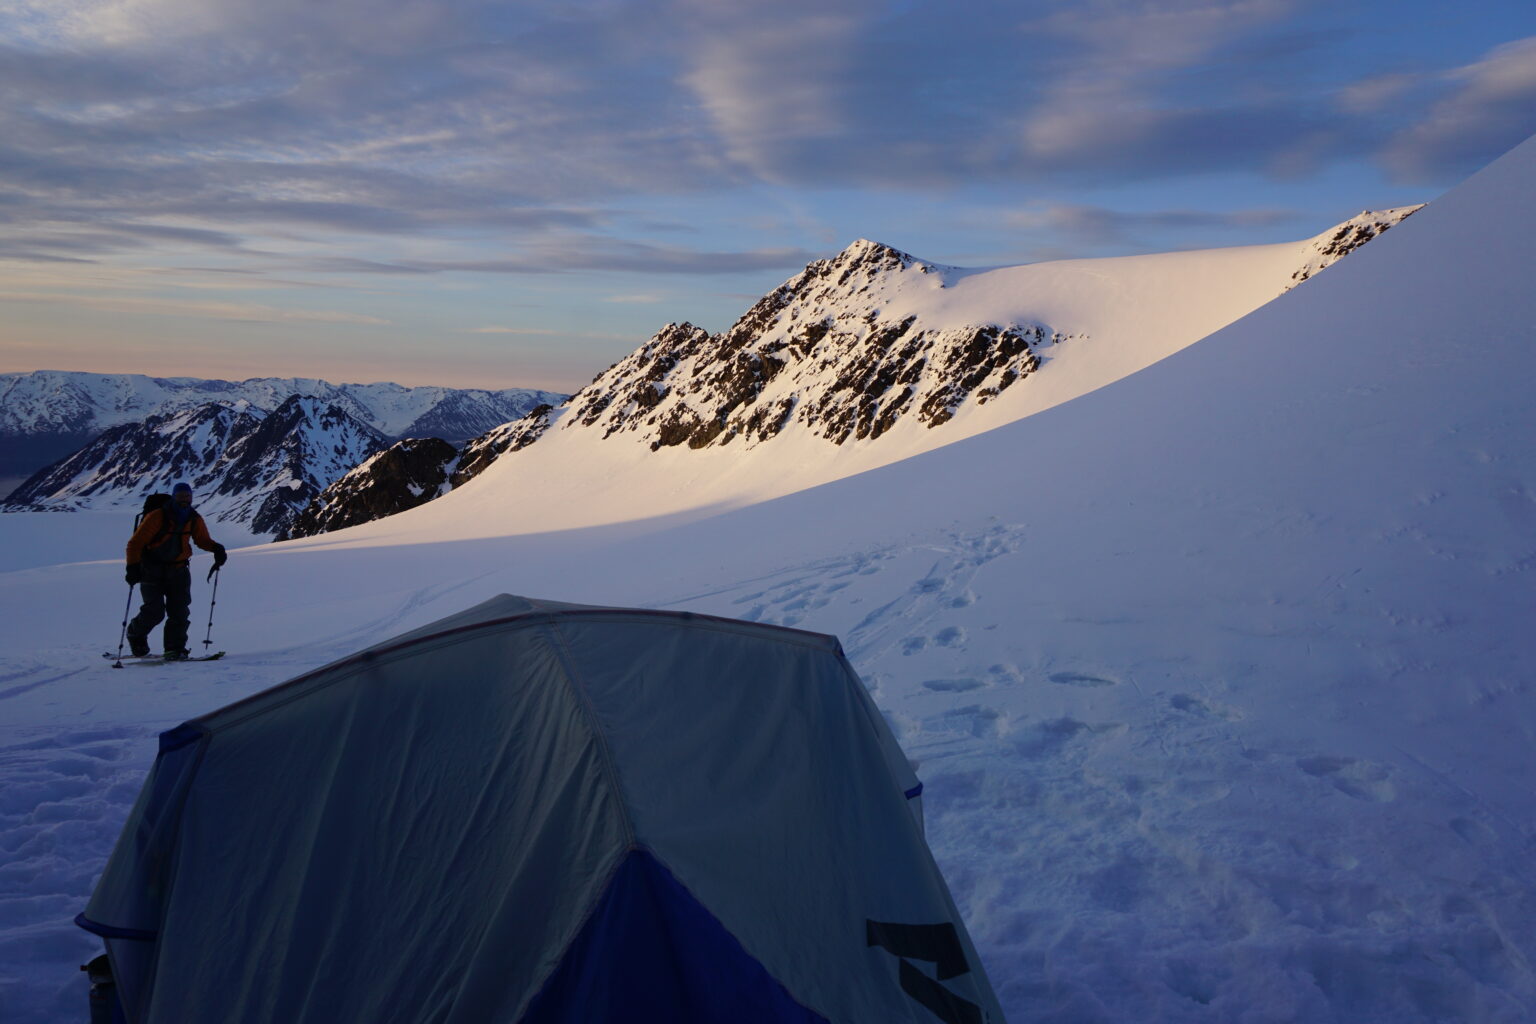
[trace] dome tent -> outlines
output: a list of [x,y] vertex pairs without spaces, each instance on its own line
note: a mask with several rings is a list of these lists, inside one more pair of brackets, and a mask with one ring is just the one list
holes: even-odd
[[695,614],[576,606],[503,595],[170,730],[80,924],[105,937],[128,1020],[325,1022],[672,1021],[1002,1022],[1002,1015],[921,832],[920,785],[834,637]]

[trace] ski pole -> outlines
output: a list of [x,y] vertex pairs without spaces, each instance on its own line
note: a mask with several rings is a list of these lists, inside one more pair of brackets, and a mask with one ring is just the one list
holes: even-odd
[[216,605],[216,596],[220,573],[216,566],[211,572],[213,583],[210,601],[210,607],[207,633],[203,642],[205,646],[205,655],[208,647],[211,645],[211,632],[213,621],[214,608]]
[[117,653],[117,659],[112,667],[117,668],[122,668],[121,654],[126,635],[126,630],[133,597],[133,592],[135,584],[129,583],[129,590],[128,599],[125,609],[119,646]]

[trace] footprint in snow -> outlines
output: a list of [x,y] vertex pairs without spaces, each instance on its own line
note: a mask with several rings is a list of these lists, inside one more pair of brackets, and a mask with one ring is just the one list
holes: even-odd
[[966,633],[963,628],[951,626],[943,629],[934,636],[934,641],[941,646],[948,647],[955,647],[962,646],[966,638]]
[[1465,842],[1473,846],[1480,846],[1492,843],[1496,838],[1496,834],[1484,823],[1464,817],[1458,817],[1449,822],[1449,827]]
[[1053,683],[1060,685],[1091,688],[1117,685],[1117,680],[1080,672],[1056,672],[1047,677]]
[[930,731],[949,732],[967,732],[975,737],[988,738],[998,736],[1006,724],[1005,716],[996,709],[976,704],[950,710],[924,721],[924,728]]
[[1015,664],[1004,663],[990,665],[987,671],[994,678],[994,685],[1002,685],[1017,684],[1023,682],[1023,674]]
[[1213,703],[1202,698],[1188,694],[1175,694],[1169,700],[1170,705],[1177,710],[1200,718],[1217,718],[1229,721],[1235,721],[1245,717],[1237,709]]
[[1059,756],[1089,740],[1106,738],[1124,733],[1128,727],[1122,723],[1106,723],[1094,725],[1069,717],[1061,718],[1036,723],[1026,730],[1021,730],[1010,739],[1017,753],[1023,757],[1035,759]]
[[933,679],[924,681],[921,685],[925,688],[937,692],[965,692],[981,688],[987,685],[980,680],[973,677],[961,677],[946,679]]
[[1296,765],[1308,775],[1322,779],[1347,796],[1369,802],[1389,802],[1395,800],[1396,792],[1387,767],[1347,757],[1315,756],[1298,760]]

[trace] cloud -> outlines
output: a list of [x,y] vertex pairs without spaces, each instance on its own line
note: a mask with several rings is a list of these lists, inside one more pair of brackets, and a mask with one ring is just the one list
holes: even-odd
[[332,310],[309,310],[217,301],[181,300],[137,296],[48,292],[0,291],[0,301],[55,303],[66,302],[70,305],[115,313],[204,318],[218,320],[269,323],[291,322],[377,326],[388,325],[389,321],[368,315]]
[[701,31],[691,45],[690,68],[681,78],[711,117],[723,141],[727,157],[759,176],[774,180],[782,174],[785,150],[816,143],[835,151],[852,126],[854,115],[852,89],[859,70],[859,55],[873,12],[870,4],[831,5],[791,1],[787,3],[722,5],[704,2],[688,5],[699,15]]
[[733,166],[765,182],[807,186],[851,185],[903,189],[982,183],[1066,186],[1134,181],[1232,169],[1284,175],[1366,148],[1356,118],[1331,101],[1328,89],[1298,82],[1297,67],[1309,69],[1335,42],[1309,20],[1310,0],[1093,0],[1058,4],[967,3],[962,11],[952,4],[743,0],[727,6],[696,0],[683,80],[708,115]]
[[247,3],[241,0],[118,0],[93,3],[59,1],[0,13],[0,94],[0,201],[22,207],[35,235],[62,233],[61,227],[125,220],[219,232],[251,244],[294,229],[335,239],[339,233],[471,239],[603,227],[607,216],[587,199],[698,188],[719,179],[722,161],[691,135],[701,116],[672,101],[685,93],[636,43],[646,25],[632,5],[524,3],[514,12],[487,0],[417,0]]
[[1066,236],[1076,242],[1091,244],[1111,244],[1131,241],[1141,231],[1217,229],[1241,229],[1248,230],[1296,221],[1299,215],[1291,210],[1260,209],[1219,212],[1192,210],[1146,211],[1119,211],[1099,206],[1055,203],[1039,204],[1004,214],[1003,221],[1007,226],[1027,230],[1046,230]]
[[574,339],[612,341],[633,341],[630,335],[537,328],[524,328],[500,326],[488,326],[466,330],[462,333],[489,335],[505,335],[561,339]]
[[28,234],[15,233],[0,238],[0,259],[41,261],[72,260],[91,261],[95,258],[158,246],[166,243],[219,250],[240,250],[242,246],[239,238],[227,232],[171,225],[105,221],[97,223],[39,224]]
[[1425,75],[1402,72],[1395,72],[1370,76],[1345,86],[1338,91],[1335,101],[1340,108],[1350,113],[1367,117],[1390,111],[1422,83]]
[[575,235],[537,242],[521,252],[489,259],[462,261],[424,261],[413,265],[425,270],[520,274],[538,274],[577,271],[616,271],[637,273],[714,275],[771,269],[797,269],[825,254],[798,248],[778,248],[743,251],[706,251],[587,235]]
[[1536,133],[1536,36],[1500,45],[1476,62],[1432,76],[1445,93],[1418,122],[1396,134],[1380,153],[1381,162],[1402,180],[1417,182],[1437,182],[1457,179],[1474,171]]
[[[0,218],[8,228],[4,256],[35,261],[102,260],[191,247],[216,250],[266,272],[404,274],[461,270],[520,273],[591,269],[690,274],[798,266],[813,255],[797,249],[714,253],[612,236],[674,234],[647,217],[646,199],[745,194],[760,184],[921,192],[950,187],[1072,187],[1233,170],[1285,175],[1375,150],[1398,131],[1381,159],[1406,176],[1485,159],[1530,116],[1529,49],[1517,43],[1454,71],[1375,72],[1342,84],[1298,75],[1337,51],[1310,0],[962,0],[654,0],[326,0],[11,0],[0,20]],[[1428,88],[1432,113],[1409,132],[1409,109]],[[488,244],[512,255],[481,256]]]
[[1301,155],[1321,149],[1351,149],[1344,112],[1295,81],[1294,69],[1326,44],[1323,36],[1295,26],[1306,5],[1300,0],[1170,0],[1154,4],[1096,0],[1064,7],[1029,24],[1030,37],[1046,52],[1047,87],[1018,121],[1019,160],[1039,175],[1088,183],[1241,169],[1279,174],[1294,170]]

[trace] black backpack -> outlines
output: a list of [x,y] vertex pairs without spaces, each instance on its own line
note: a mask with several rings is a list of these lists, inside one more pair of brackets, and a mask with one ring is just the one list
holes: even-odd
[[148,561],[166,563],[178,561],[182,547],[181,538],[190,533],[197,513],[188,518],[185,529],[178,530],[170,515],[172,499],[171,494],[155,493],[146,497],[141,511],[136,517],[134,527],[136,533],[143,520],[151,512],[159,509],[162,513],[163,527],[143,549],[143,558]]
[[168,508],[172,500],[171,495],[164,493],[154,493],[147,496],[144,500],[141,512],[136,517],[134,523],[134,533],[138,529],[147,514],[155,510]]

